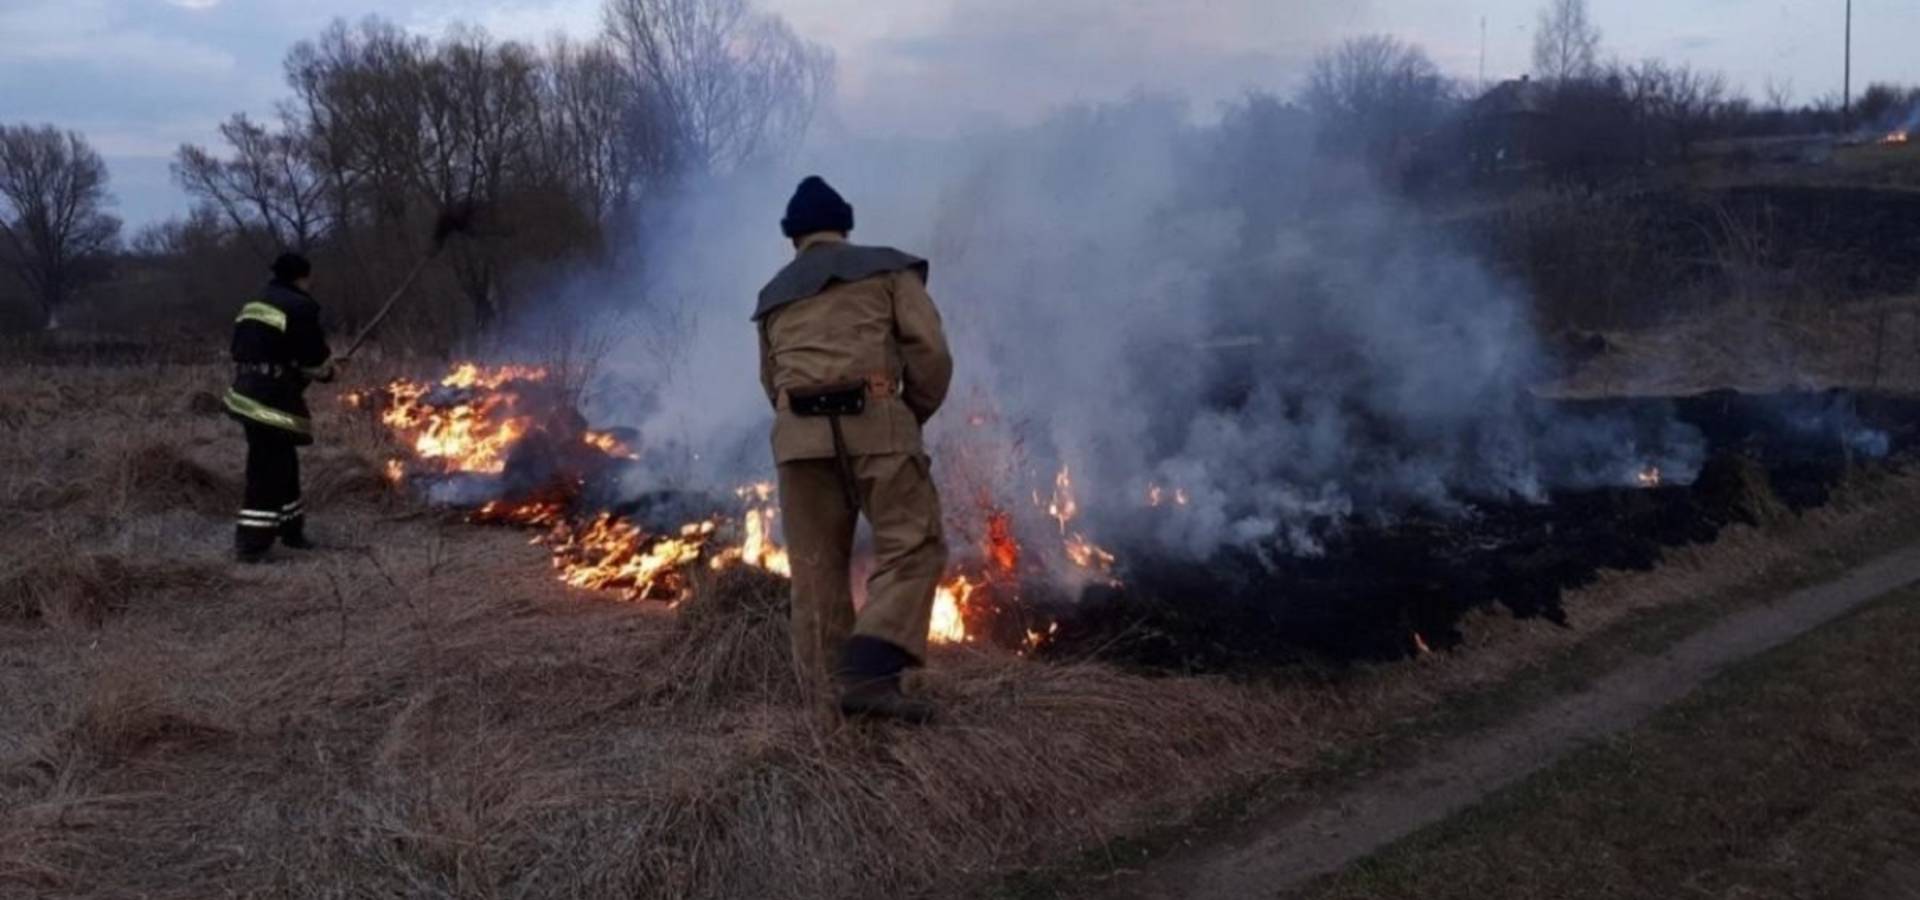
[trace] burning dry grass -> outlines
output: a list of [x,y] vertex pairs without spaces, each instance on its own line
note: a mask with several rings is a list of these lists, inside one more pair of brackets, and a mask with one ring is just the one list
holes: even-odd
[[944,705],[944,722],[921,730],[824,723],[793,696],[780,582],[745,566],[709,574],[683,609],[594,601],[553,581],[544,552],[516,534],[391,513],[365,478],[378,449],[322,403],[321,431],[347,440],[308,455],[317,524],[351,532],[367,546],[248,570],[225,562],[230,523],[216,495],[231,488],[242,454],[237,428],[215,417],[179,420],[180,401],[217,372],[0,371],[0,393],[32,407],[47,395],[102,390],[118,399],[35,421],[34,439],[0,433],[0,499],[12,513],[52,484],[103,485],[12,528],[0,569],[0,602],[34,598],[0,613],[0,889],[54,895],[812,897],[949,896],[969,892],[1001,873],[1102,846],[1116,837],[1184,820],[1211,797],[1309,768],[1333,747],[1363,745],[1397,722],[1514,675],[1632,612],[1705,595],[1888,535],[1920,533],[1920,482],[1900,478],[1864,488],[1852,504],[1727,533],[1716,546],[1684,551],[1660,574],[1609,577],[1570,602],[1574,631],[1488,615],[1472,622],[1466,652],[1336,677],[1244,684],[1215,679],[1136,677],[1096,664],[1046,665],[974,647],[943,647],[918,685]]

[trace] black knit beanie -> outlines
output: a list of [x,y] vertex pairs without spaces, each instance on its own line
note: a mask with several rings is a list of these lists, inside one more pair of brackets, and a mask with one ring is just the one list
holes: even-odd
[[782,232],[790,239],[797,239],[805,235],[820,232],[850,233],[854,227],[854,210],[831,186],[818,176],[809,176],[800,183],[788,205],[785,218],[781,222]]
[[275,280],[290,284],[311,274],[312,266],[306,258],[298,253],[286,252],[277,257],[270,268]]

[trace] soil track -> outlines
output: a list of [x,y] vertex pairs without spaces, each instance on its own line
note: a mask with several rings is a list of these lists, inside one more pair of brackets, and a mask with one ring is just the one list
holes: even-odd
[[1310,808],[1284,808],[1234,828],[1223,837],[1168,858],[1132,880],[1115,884],[1106,896],[1119,900],[1136,900],[1274,897],[1317,876],[1331,873],[1425,827],[1438,822],[1545,767],[1580,744],[1624,730],[1694,690],[1725,666],[1771,649],[1897,589],[1920,582],[1920,544],[1877,558],[1835,581],[1795,592],[1776,602],[1729,616],[1660,654],[1625,665],[1583,691],[1541,706],[1491,731],[1459,740],[1421,763],[1359,785]]

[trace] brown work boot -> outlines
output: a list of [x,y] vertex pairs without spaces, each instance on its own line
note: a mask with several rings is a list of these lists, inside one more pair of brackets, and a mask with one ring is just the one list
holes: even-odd
[[844,645],[838,678],[842,686],[839,708],[846,716],[892,720],[912,724],[925,724],[935,717],[935,709],[930,703],[907,696],[900,688],[901,672],[919,663],[911,654],[890,642],[866,636],[854,636]]
[[936,712],[932,704],[906,695],[901,689],[898,678],[889,678],[850,685],[843,690],[840,699],[840,708],[844,716],[892,720],[908,724],[925,724],[934,720]]

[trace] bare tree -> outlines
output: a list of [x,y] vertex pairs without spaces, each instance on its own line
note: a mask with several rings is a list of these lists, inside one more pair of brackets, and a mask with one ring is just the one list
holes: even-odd
[[[288,54],[285,73],[294,92],[278,125],[236,117],[223,129],[224,149],[182,148],[175,175],[234,234],[254,241],[317,246],[343,296],[379,296],[433,248],[443,248],[421,272],[416,290],[441,302],[465,302],[483,331],[515,314],[554,263],[601,255],[614,229],[638,227],[634,213],[650,193],[687,174],[733,168],[797,145],[832,81],[831,57],[747,0],[607,0],[605,36],[582,44],[559,39],[543,48],[492,39],[479,29],[456,26],[439,40],[418,35],[378,18],[335,23]],[[464,226],[452,241],[429,244],[453,220]],[[245,251],[237,239],[221,252]],[[434,323],[460,322],[441,313]]]
[[1626,70],[1625,78],[1644,127],[1650,136],[1664,136],[1675,152],[1683,159],[1690,159],[1694,145],[1704,137],[1727,104],[1728,86],[1723,74],[1695,69],[1687,65],[1670,66],[1654,58]]
[[510,209],[539,186],[556,180],[540,159],[544,121],[542,61],[531,48],[515,42],[496,42],[478,28],[456,27],[438,44],[408,34],[387,22],[368,20],[355,29],[338,22],[316,41],[298,44],[289,59],[289,73],[310,119],[309,128],[320,146],[314,153],[339,171],[338,182],[362,186],[358,191],[376,226],[404,245],[418,245],[425,237],[427,221],[453,212],[471,227],[449,247],[447,259],[455,279],[483,328],[497,321],[501,312],[501,277],[512,263],[524,223],[511,222]]
[[19,275],[39,300],[47,329],[59,327],[58,312],[116,244],[122,222],[104,210],[112,200],[107,192],[108,174],[105,163],[78,132],[62,132],[51,126],[0,126],[0,198],[8,206],[0,218],[0,234],[5,236],[12,252],[8,255]]
[[1320,120],[1324,138],[1341,149],[1368,154],[1377,162],[1385,163],[1404,149],[1401,145],[1432,128],[1443,116],[1452,97],[1451,86],[1421,48],[1382,34],[1351,39],[1315,59],[1301,103]]
[[1586,0],[1549,0],[1547,6],[1541,10],[1533,47],[1533,60],[1536,73],[1541,78],[1556,81],[1589,79],[1597,72],[1601,32],[1591,21]]
[[334,182],[340,204],[362,201],[377,218],[390,221],[405,217],[419,185],[419,168],[429,149],[421,129],[426,101],[422,72],[431,53],[430,43],[382,20],[369,18],[355,28],[336,20],[318,39],[297,43],[287,58],[286,68],[314,147],[314,156]]
[[285,114],[279,131],[271,132],[240,113],[219,128],[233,155],[224,161],[196,145],[183,145],[173,166],[174,177],[189,194],[218,210],[241,235],[262,237],[269,245],[255,250],[266,255],[278,248],[309,249],[325,235],[339,214],[338,206],[328,201],[329,179],[314,158],[315,146],[300,122]]
[[1920,87],[1904,87],[1894,84],[1876,82],[1869,85],[1856,101],[1854,108],[1855,119],[1862,128],[1873,129],[1903,130],[1911,128],[1911,118],[1920,113]]
[[478,29],[457,29],[438,49],[428,70],[427,132],[436,151],[434,166],[421,173],[440,208],[460,210],[489,219],[487,228],[469,231],[468,238],[455,244],[452,257],[458,278],[483,327],[491,326],[502,313],[499,281],[512,256],[514,231],[535,223],[508,221],[507,205],[539,178],[534,171],[540,120],[539,64],[530,47],[512,42],[495,44]]
[[1765,80],[1763,93],[1766,111],[1781,114],[1789,112],[1793,106],[1794,86],[1792,78],[1778,79],[1770,75]]
[[642,160],[641,149],[627,139],[624,105],[628,97],[628,85],[615,52],[602,43],[576,44],[560,38],[549,46],[544,73],[541,127],[541,170],[559,178],[596,220],[603,222],[628,206],[635,173]]
[[605,12],[607,36],[626,67],[642,127],[665,126],[664,167],[671,172],[724,169],[797,143],[833,82],[830,52],[797,36],[780,17],[758,12],[748,0],[608,0]]

